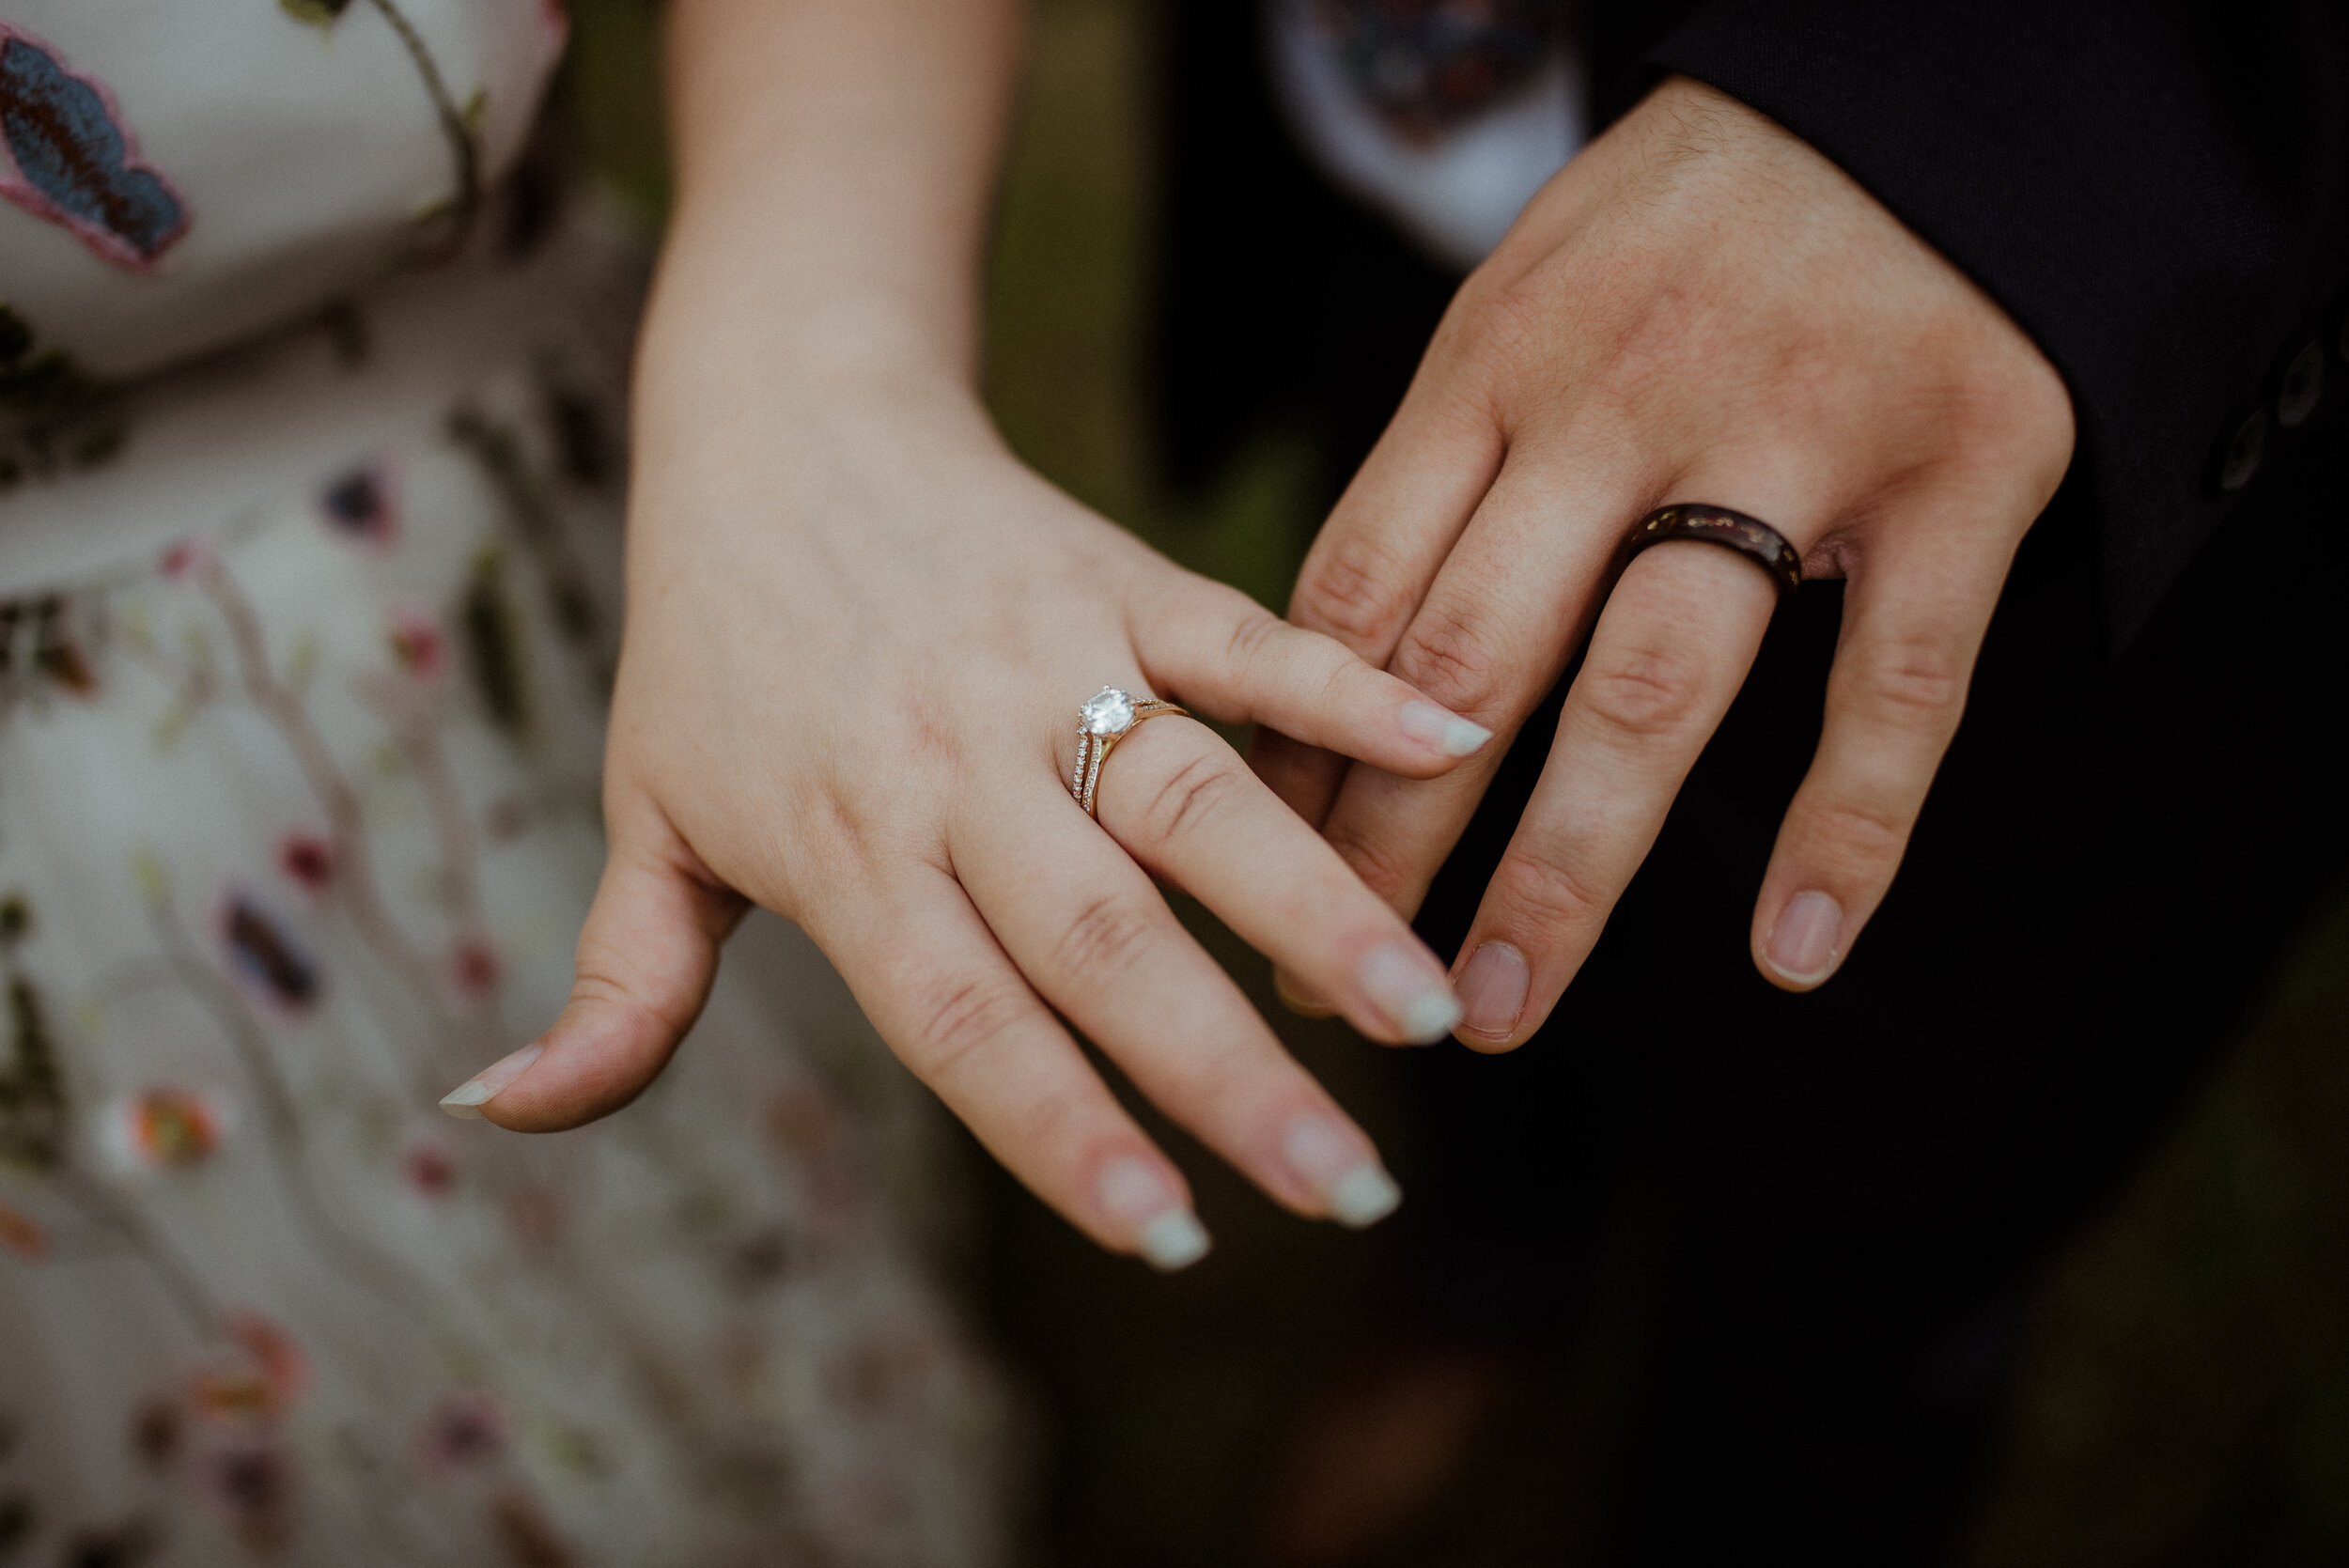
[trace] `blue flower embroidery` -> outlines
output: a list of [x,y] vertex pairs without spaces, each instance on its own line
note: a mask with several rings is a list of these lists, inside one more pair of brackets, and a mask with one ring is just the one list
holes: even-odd
[[0,193],[39,216],[63,224],[107,259],[139,271],[152,265],[185,231],[190,222],[183,203],[160,176],[137,159],[132,142],[100,86],[67,70],[55,54],[5,23],[0,23],[0,137],[14,169],[0,166]]

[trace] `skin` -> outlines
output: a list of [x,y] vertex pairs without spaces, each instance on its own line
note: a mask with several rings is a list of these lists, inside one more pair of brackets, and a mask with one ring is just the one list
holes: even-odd
[[[1829,979],[1885,893],[1960,714],[1979,644],[2019,542],[2060,484],[2074,448],[2071,401],[2056,371],[1998,306],[1828,161],[1765,116],[1702,84],[1671,80],[1552,179],[1455,300],[1397,415],[1315,542],[1289,613],[1504,737],[1513,737],[1590,635],[1539,784],[1463,944],[1455,977],[1468,1010],[1457,1037],[1478,1049],[1512,1049],[1540,1027],[1583,962],[1751,663],[1776,600],[1770,578],[1750,561],[1715,545],[1672,541],[1638,555],[1609,592],[1615,547],[1650,509],[1679,501],[1726,505],[1769,521],[1801,551],[1806,577],[1847,579],[1843,620],[1815,759],[1786,815],[1754,909],[1751,953],[1766,978],[1798,992]],[[1413,781],[1350,765],[1285,735],[1259,735],[1257,768],[1398,910],[1414,911],[1499,766],[1500,745],[1439,780]],[[1311,1006],[1311,978],[1289,973],[1283,989]]]
[[1185,888],[1377,1039],[1440,1035],[1457,1017],[1440,963],[1205,723],[1166,716],[1137,726],[1103,768],[1097,826],[1069,797],[1079,705],[1106,683],[1168,697],[1218,721],[1271,724],[1380,768],[1424,779],[1454,767],[1467,730],[1332,639],[1289,627],[1234,590],[1181,570],[1022,468],[997,437],[976,396],[978,262],[1022,20],[1005,0],[675,0],[668,20],[679,194],[639,352],[624,643],[604,783],[610,861],[579,945],[574,995],[544,1039],[481,1075],[479,1114],[519,1131],[567,1128],[624,1106],[665,1063],[708,996],[722,940],[752,902],[801,924],[833,961],[887,1042],[1031,1188],[1102,1244],[1174,1266],[1204,1247],[1182,1176],[1114,1099],[1070,1033],[1081,1030],[1154,1102],[1293,1210],[1367,1222],[1383,1176],[1368,1139],[1283,1050],[1237,986],[1180,927],[1152,879]]
[[[568,1127],[623,1106],[664,1063],[706,997],[721,939],[751,901],[800,922],[834,961],[889,1043],[1033,1189],[1107,1247],[1150,1251],[1152,1228],[1190,1203],[1181,1177],[1116,1104],[1060,1019],[1083,1032],[1155,1101],[1292,1209],[1322,1215],[1376,1154],[1165,908],[1150,878],[1188,888],[1281,966],[1286,987],[1392,1041],[1449,1008],[1441,970],[1403,926],[1492,775],[1498,744],[1455,766],[1424,699],[1511,736],[1596,624],[1548,771],[1462,952],[1463,1039],[1486,1049],[1521,1043],[1570,982],[1752,658],[1773,602],[1764,573],[1719,548],[1670,543],[1641,555],[1601,605],[1607,560],[1639,516],[1674,499],[1729,505],[1769,520],[1803,551],[1807,573],[1851,580],[1819,758],[1789,814],[1755,913],[1756,961],[1790,989],[1827,979],[1882,894],[1962,706],[1974,652],[2016,545],[2068,465],[2073,421],[2061,380],[1996,306],[1823,158],[1762,116],[1693,82],[1671,82],[1554,179],[1456,300],[1400,413],[1316,543],[1284,626],[1232,592],[1178,570],[1019,466],[993,433],[974,395],[979,255],[1020,32],[1012,0],[676,0],[669,27],[680,191],[640,355],[626,639],[605,785],[611,861],[581,943],[574,999],[544,1040],[478,1079],[482,1112],[517,1130]],[[1256,778],[1201,724],[1162,718],[1141,726],[1105,770],[1097,828],[1066,797],[1077,704],[1106,681],[1260,727]],[[1830,900],[1801,955],[1780,926]]]

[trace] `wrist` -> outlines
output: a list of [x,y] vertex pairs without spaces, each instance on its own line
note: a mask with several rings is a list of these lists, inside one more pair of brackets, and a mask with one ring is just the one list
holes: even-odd
[[780,281],[790,270],[763,265],[754,273],[724,257],[709,263],[680,235],[665,250],[637,349],[631,409],[640,457],[652,461],[679,451],[739,465],[745,454],[784,444],[855,448],[876,438],[898,443],[909,427],[921,428],[926,442],[995,440],[977,391],[973,351],[932,313],[869,284]]
[[956,389],[976,399],[979,304],[976,279],[931,265],[889,263],[849,234],[810,232],[818,226],[743,211],[739,204],[704,202],[680,208],[664,241],[644,324],[643,356],[649,365],[676,355],[700,379],[713,375],[757,383],[796,381],[832,391],[847,386],[886,386],[938,395]]

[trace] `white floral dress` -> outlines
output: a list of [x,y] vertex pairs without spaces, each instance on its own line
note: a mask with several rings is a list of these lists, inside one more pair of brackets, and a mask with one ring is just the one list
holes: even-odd
[[558,193],[530,133],[565,23],[550,0],[0,0],[0,1563],[118,1568],[131,1564],[987,1564],[1002,1558],[1004,1401],[927,1276],[918,1242],[946,1226],[932,1115],[804,940],[771,920],[745,927],[695,1036],[646,1099],[596,1129],[536,1140],[443,1118],[435,1098],[552,1018],[599,861],[596,779],[613,626],[622,366],[635,287],[634,249]]

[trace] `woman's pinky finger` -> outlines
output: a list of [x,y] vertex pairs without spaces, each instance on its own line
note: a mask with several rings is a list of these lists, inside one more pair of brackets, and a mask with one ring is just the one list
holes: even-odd
[[1184,1268],[1206,1253],[1210,1239],[1193,1212],[1186,1180],[1116,1101],[1070,1037],[1012,965],[957,882],[926,865],[853,912],[835,911],[816,934],[882,1037],[996,1157],[1036,1195],[1107,1249],[1139,1254],[1161,1271]]
[[1820,748],[1782,823],[1755,911],[1751,940],[1756,964],[1772,984],[1797,991],[1814,988],[1834,974],[1893,881],[1926,795],[1962,716],[1974,660],[2003,580],[2005,558],[1983,565],[1948,547],[1955,528],[1944,534],[1906,529],[1907,549],[1885,542],[1848,584],[1844,622],[1828,684]]

